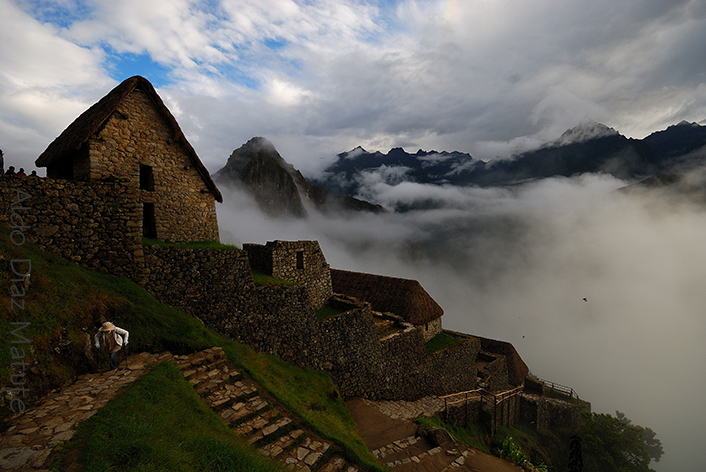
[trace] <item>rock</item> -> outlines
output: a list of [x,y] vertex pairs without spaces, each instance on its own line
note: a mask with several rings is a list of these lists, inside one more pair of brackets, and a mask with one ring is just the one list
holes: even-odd
[[6,448],[4,449],[0,449],[0,469],[6,470],[18,468],[26,464],[35,453],[33,450],[26,448]]
[[420,428],[419,432],[423,436],[432,444],[438,447],[442,447],[447,444],[455,444],[455,442],[451,436],[445,428],[430,427],[428,428]]

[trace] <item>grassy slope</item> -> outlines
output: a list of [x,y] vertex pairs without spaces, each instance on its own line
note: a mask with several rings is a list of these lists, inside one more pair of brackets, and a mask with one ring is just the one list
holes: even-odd
[[[8,228],[0,225],[0,254],[5,257],[0,262],[0,285],[9,288],[11,281],[10,261],[14,259],[32,259],[32,284],[25,299],[25,309],[21,311],[0,310],[0,337],[9,340],[11,330],[10,321],[27,321],[32,324],[21,332],[32,341],[32,353],[28,350],[26,359],[33,371],[26,382],[33,396],[38,396],[69,381],[77,375],[97,368],[87,359],[86,350],[105,368],[107,361],[101,352],[86,344],[95,332],[94,321],[101,315],[130,331],[130,352],[146,351],[155,352],[168,350],[176,354],[185,354],[213,346],[221,346],[229,359],[246,371],[266,389],[319,434],[332,440],[342,448],[350,459],[372,469],[380,469],[357,433],[353,422],[331,379],[321,372],[293,367],[272,356],[255,353],[248,347],[220,336],[205,327],[196,319],[158,302],[140,287],[127,279],[87,271],[53,254],[41,250],[28,241],[19,248],[10,243]],[[6,385],[9,380],[11,359],[9,349],[0,349],[0,385]],[[9,307],[8,290],[2,290],[0,306]],[[0,407],[0,420],[10,413],[9,407]]]

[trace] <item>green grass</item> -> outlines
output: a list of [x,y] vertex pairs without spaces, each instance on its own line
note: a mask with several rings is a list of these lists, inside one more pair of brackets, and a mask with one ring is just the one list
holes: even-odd
[[423,426],[430,427],[440,427],[446,429],[456,441],[467,445],[485,453],[490,454],[490,450],[488,446],[489,438],[485,427],[479,424],[474,423],[464,427],[450,425],[445,423],[438,417],[423,417],[417,419],[417,422]]
[[142,243],[147,246],[156,245],[167,247],[171,247],[195,249],[224,250],[242,250],[236,246],[223,244],[217,241],[199,241],[183,243],[172,243],[150,238],[142,238]]
[[282,280],[265,274],[257,271],[253,271],[252,273],[254,284],[257,286],[269,285],[272,286],[282,286],[280,285],[289,286],[295,286],[300,285],[299,283]]
[[539,465],[552,463],[551,456],[558,456],[559,439],[549,432],[545,431],[538,432],[533,429],[523,426],[509,427],[499,426],[490,444],[497,449],[500,456],[512,461],[518,463],[522,457],[535,467]]
[[434,353],[455,345],[462,341],[461,340],[442,331],[431,339],[426,343],[426,347],[427,355],[431,355]]
[[[50,253],[41,250],[28,241],[19,248],[10,243],[8,227],[0,226],[0,279],[0,285],[9,288],[12,275],[9,261],[16,259],[32,259],[32,284],[25,298],[25,310],[12,312],[0,311],[0,339],[11,339],[11,321],[27,321],[32,323],[20,333],[33,342],[24,360],[37,372],[27,378],[31,401],[68,382],[81,373],[107,368],[107,356],[100,350],[89,348],[100,365],[91,365],[84,352],[88,336],[91,340],[96,331],[94,320],[101,316],[130,331],[130,352],[158,352],[167,350],[175,354],[185,354],[220,345],[229,359],[248,373],[287,408],[302,418],[307,425],[321,436],[330,439],[341,448],[349,461],[360,464],[370,470],[382,470],[359,436],[345,404],[339,396],[330,377],[322,372],[294,367],[272,356],[255,353],[249,347],[222,337],[207,328],[195,318],[159,302],[129,279],[91,272]],[[10,349],[0,349],[0,386],[8,384],[10,376]],[[12,411],[6,405],[0,408],[0,425]],[[0,306],[10,306],[7,288],[0,296]]]
[[73,468],[76,456],[84,472],[117,470],[144,471],[213,471],[280,472],[285,468],[260,455],[254,448],[238,437],[221,421],[217,414],[206,406],[173,363],[164,362],[130,386],[88,420],[80,424],[74,437],[63,450],[60,459],[52,466],[52,470],[64,470],[62,463]]
[[341,309],[328,306],[324,306],[326,307],[321,308],[315,312],[316,316],[319,321],[323,320],[331,316],[337,315],[346,311],[346,310]]

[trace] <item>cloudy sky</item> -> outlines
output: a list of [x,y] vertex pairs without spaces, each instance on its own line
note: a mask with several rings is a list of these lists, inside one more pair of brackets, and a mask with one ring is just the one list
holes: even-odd
[[271,140],[283,156],[306,174],[315,172],[335,154],[358,146],[385,151],[392,147],[459,150],[487,160],[558,137],[562,131],[587,118],[602,122],[637,139],[682,120],[702,122],[706,119],[706,8],[705,0],[527,0],[389,0],[376,2],[363,0],[119,0],[0,0],[0,144],[9,162],[31,167],[36,156],[78,115],[125,78],[137,74],[147,77],[157,88],[211,173],[219,170],[232,150],[257,134]]

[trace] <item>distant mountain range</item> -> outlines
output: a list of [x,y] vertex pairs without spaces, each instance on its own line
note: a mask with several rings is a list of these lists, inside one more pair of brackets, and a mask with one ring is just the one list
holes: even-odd
[[[625,137],[614,129],[595,122],[586,122],[566,131],[556,140],[540,147],[508,158],[487,162],[473,158],[469,153],[419,150],[412,155],[401,148],[393,148],[388,153],[370,152],[360,147],[338,154],[338,159],[326,169],[322,177],[311,182],[281,157],[271,142],[261,137],[254,137],[231,154],[225,166],[213,176],[217,184],[243,189],[253,196],[262,210],[273,216],[305,217],[308,208],[327,213],[337,213],[349,211],[384,212],[383,207],[354,197],[360,195],[368,174],[391,185],[407,181],[426,184],[464,186],[509,186],[550,177],[567,177],[587,173],[606,173],[631,183],[647,179],[650,184],[676,181],[674,176],[654,179],[665,174],[678,174],[706,164],[706,126],[684,121],[640,140]],[[396,208],[402,211],[409,208]]]
[[331,192],[357,196],[366,173],[376,173],[392,184],[404,181],[441,185],[445,184],[465,186],[506,186],[549,177],[563,176],[567,177],[585,173],[606,173],[628,181],[634,181],[669,172],[676,172],[706,164],[706,127],[695,123],[682,122],[640,140],[625,137],[613,129],[597,122],[586,122],[563,133],[558,139],[539,148],[504,159],[487,162],[473,158],[469,153],[420,150],[411,155],[400,148],[391,149],[387,154],[367,151],[361,147],[339,154],[337,160],[325,170],[325,177],[315,182]]
[[382,207],[349,196],[332,194],[322,187],[310,184],[297,169],[283,159],[270,141],[261,137],[254,137],[232,153],[224,167],[212,176],[217,184],[239,188],[250,193],[264,212],[273,216],[287,216],[302,217],[306,215],[308,206],[322,212],[341,212],[352,211],[385,212]]

